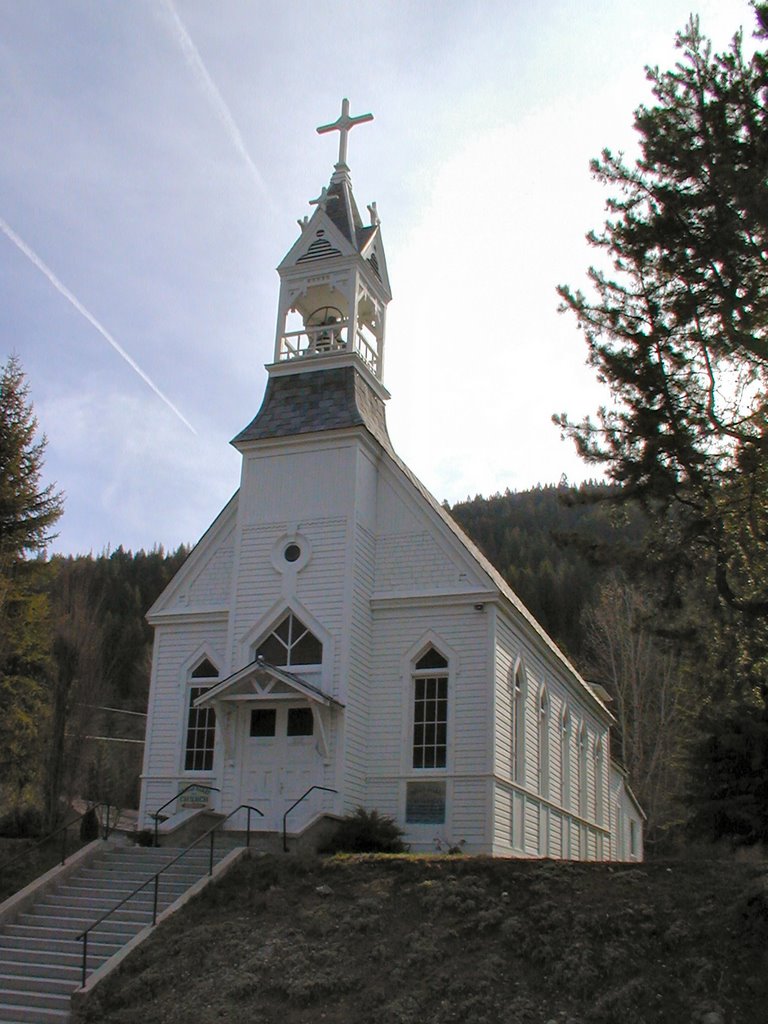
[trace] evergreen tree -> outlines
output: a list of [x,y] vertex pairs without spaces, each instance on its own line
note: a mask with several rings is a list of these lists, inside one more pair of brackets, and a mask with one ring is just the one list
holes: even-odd
[[40,553],[52,536],[50,531],[62,513],[62,496],[49,485],[40,484],[46,438],[37,439],[37,423],[32,410],[26,381],[16,356],[11,357],[0,372],[0,778],[17,806],[37,771],[39,730],[46,708],[45,684],[49,666],[49,632],[46,564],[28,556]]
[[725,718],[713,717],[693,751],[698,784],[690,795],[696,808],[690,825],[692,832],[713,840],[728,838],[736,845],[768,844],[768,710],[747,705],[737,709]]
[[4,569],[31,554],[41,551],[54,536],[50,531],[62,514],[63,495],[54,491],[53,485],[41,486],[42,464],[47,441],[44,435],[37,441],[37,424],[29,397],[29,388],[17,357],[13,354],[0,372],[0,566]]
[[[633,568],[654,569],[666,626],[705,650],[711,674],[729,679],[744,696],[759,690],[768,701],[768,676],[764,673],[768,587],[768,105],[768,61],[763,51],[746,60],[738,34],[727,53],[713,55],[694,18],[676,40],[683,57],[672,71],[647,70],[656,102],[635,112],[642,156],[632,167],[608,149],[591,167],[597,178],[618,191],[608,202],[609,217],[601,233],[588,236],[591,243],[610,258],[613,270],[590,268],[593,298],[561,286],[562,308],[573,311],[586,334],[592,364],[610,389],[614,404],[599,411],[598,420],[573,423],[564,414],[554,418],[588,462],[604,466],[610,480],[620,485],[614,499],[640,502],[653,526]],[[755,4],[760,40],[768,29],[768,4]],[[762,665],[756,670],[754,652],[763,650]]]

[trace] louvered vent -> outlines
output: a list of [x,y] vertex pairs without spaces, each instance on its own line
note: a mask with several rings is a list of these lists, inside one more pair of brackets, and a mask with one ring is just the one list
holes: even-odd
[[376,252],[375,249],[368,259],[368,261],[373,269],[377,277],[381,280],[381,276]]
[[306,253],[298,259],[297,263],[328,259],[336,256],[340,256],[341,252],[337,249],[325,238],[317,238],[309,247]]

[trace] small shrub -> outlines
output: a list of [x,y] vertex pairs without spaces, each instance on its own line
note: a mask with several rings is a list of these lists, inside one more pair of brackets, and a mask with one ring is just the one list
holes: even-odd
[[80,838],[83,843],[87,843],[91,842],[99,837],[100,825],[95,809],[91,806],[85,813],[81,819],[80,826]]
[[391,817],[361,807],[342,819],[335,834],[321,852],[326,853],[404,853],[406,848],[402,841],[403,831]]
[[16,808],[0,817],[0,836],[10,838],[42,838],[42,814],[37,808],[30,806]]

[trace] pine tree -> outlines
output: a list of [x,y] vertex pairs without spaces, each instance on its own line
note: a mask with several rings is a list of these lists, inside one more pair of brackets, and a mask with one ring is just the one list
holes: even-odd
[[36,440],[38,424],[29,399],[29,388],[17,357],[13,354],[0,372],[0,566],[4,568],[17,560],[44,549],[53,536],[49,531],[62,514],[62,495],[54,491],[53,485],[41,486],[40,479],[47,440],[44,436]]
[[[561,286],[562,308],[574,312],[587,337],[591,364],[611,390],[612,406],[599,410],[598,419],[574,423],[564,414],[554,418],[587,461],[604,466],[620,500],[640,502],[653,526],[633,568],[654,571],[667,626],[709,648],[710,666],[731,674],[744,694],[758,687],[768,702],[768,683],[744,652],[755,643],[764,650],[768,612],[768,150],[768,58],[763,50],[746,60],[738,33],[727,53],[714,54],[694,18],[676,40],[683,56],[673,70],[647,69],[656,103],[638,108],[635,119],[642,155],[632,167],[608,149],[592,166],[594,175],[617,191],[607,204],[610,215],[601,233],[590,234],[589,241],[609,258],[613,270],[590,268],[593,297]],[[768,34],[768,4],[755,4],[759,40]],[[732,658],[734,644],[743,654]]]
[[0,779],[17,807],[28,784],[36,777],[40,726],[46,712],[46,681],[50,659],[50,642],[46,563],[28,556],[40,553],[51,538],[51,529],[62,513],[62,496],[49,485],[40,485],[46,438],[37,439],[37,424],[28,395],[28,386],[17,358],[12,356],[0,372]]

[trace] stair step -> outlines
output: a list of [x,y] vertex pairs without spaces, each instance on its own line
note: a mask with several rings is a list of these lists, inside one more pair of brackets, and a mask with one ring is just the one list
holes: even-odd
[[[120,915],[125,911],[137,914],[151,914],[154,904],[153,897],[151,893],[148,898],[143,899],[133,896],[120,905],[123,898],[104,898],[99,900],[83,898],[72,901],[61,900],[56,902],[48,900],[33,907],[33,914],[53,919],[64,919],[76,917],[86,917],[93,921],[109,911],[114,910],[110,917],[121,921]],[[159,891],[158,896],[158,910],[176,900],[185,889],[179,893]]]
[[22,995],[32,993],[42,995],[47,994],[62,995],[68,998],[72,989],[72,984],[68,978],[58,978],[40,974],[22,974],[18,973],[12,974],[0,973],[0,993],[19,991]]
[[[110,873],[93,873],[87,871],[82,874],[82,880],[97,888],[106,888],[116,884],[131,891],[143,886],[149,888],[153,887],[153,874],[144,874],[139,872],[117,871]],[[160,876],[160,883],[182,884],[189,886],[208,873],[207,866],[205,870],[192,870],[176,871],[172,869]]]
[[30,1008],[23,1007],[16,1004],[11,1005],[3,1002],[3,996],[0,992],[0,1020],[5,1024],[68,1024],[70,1014],[69,1010],[64,1011],[56,1009]]
[[0,1005],[18,1006],[27,1009],[59,1010],[69,1013],[71,993],[59,993],[41,992],[28,988],[24,990],[15,990],[0,986]]
[[[5,958],[15,958],[18,954],[30,953],[51,954],[51,956],[82,957],[82,942],[76,941],[74,933],[53,938],[47,935],[18,935],[12,933],[1,935],[0,954]],[[92,953],[110,957],[123,941],[105,941],[102,932],[89,934],[88,947],[89,958]],[[11,926],[6,926],[6,930]]]
[[22,975],[31,976],[44,976],[51,979],[58,979],[64,981],[79,981],[80,974],[81,957],[73,956],[71,964],[63,964],[54,962],[44,954],[38,959],[29,959],[29,951],[26,951],[27,956],[19,959],[10,959],[0,954],[0,976]]
[[[62,948],[58,944],[77,947],[81,947],[81,943],[75,941],[79,929],[72,929],[63,935],[61,929],[39,927],[24,925],[9,925],[6,929],[10,936],[37,940],[42,943],[51,943],[53,948]],[[105,945],[119,947],[131,938],[140,930],[141,926],[126,925],[122,930],[106,929],[103,925],[89,935],[89,948],[92,940]]]
[[[77,879],[71,884],[62,886],[53,893],[53,897],[87,898],[92,895],[99,896],[112,896],[122,898],[132,893],[137,889],[135,885],[124,884],[114,879],[106,885],[98,885],[87,879]],[[183,889],[188,887],[186,880],[180,879],[175,879],[162,875],[160,879],[160,888]],[[148,898],[152,896],[153,885],[149,884],[146,888],[140,891]]]
[[[89,914],[79,911],[71,914],[19,914],[15,923],[19,926],[46,930],[53,934],[66,934],[75,936],[93,925],[101,915],[97,913]],[[131,911],[121,910],[114,913],[98,926],[99,928],[119,932],[136,927],[143,927],[151,918],[151,910],[141,911]]]
[[[186,852],[182,849],[164,849],[142,854],[128,854],[122,851],[110,853],[94,859],[93,865],[108,867],[116,862],[134,866],[152,865],[156,869],[174,861],[181,864],[188,863],[196,864],[208,861],[210,857],[210,846]],[[220,855],[228,849],[224,845],[214,846],[214,856]]]
[[[62,906],[36,905],[31,914],[20,914],[17,918],[18,923],[33,923],[32,918],[41,921],[60,922],[67,927],[77,927],[73,922],[84,921],[83,927],[87,927],[106,912],[117,906],[117,902],[111,901],[103,908],[91,907],[84,905],[70,907]],[[109,920],[125,922],[144,920],[148,914],[151,915],[152,904],[142,905],[128,901],[110,915]]]

